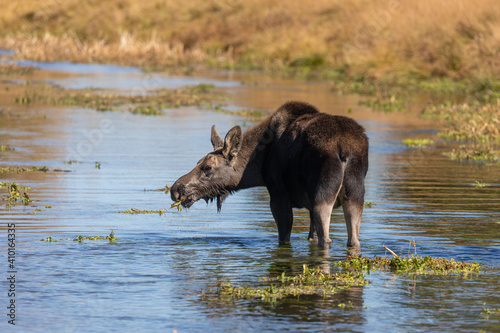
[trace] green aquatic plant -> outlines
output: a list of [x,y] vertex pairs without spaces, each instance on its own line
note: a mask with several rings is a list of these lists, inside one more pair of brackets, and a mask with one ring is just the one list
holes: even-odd
[[117,213],[132,214],[130,215],[139,214],[158,214],[160,215],[165,214],[166,210],[165,209],[157,210],[141,210],[134,208],[130,209],[128,209],[124,211]]
[[228,280],[218,283],[217,293],[221,298],[242,299],[258,299],[271,303],[286,297],[299,297],[302,295],[312,295],[316,294],[326,296],[335,294],[341,290],[345,290],[355,286],[363,286],[368,284],[362,273],[356,273],[346,272],[329,274],[322,271],[319,267],[313,268],[303,265],[303,272],[294,276],[287,276],[284,271],[280,276],[271,278],[262,278],[262,282],[269,282],[269,285],[263,286],[235,286]]
[[434,145],[434,141],[431,139],[427,139],[423,138],[425,139],[406,139],[401,142],[407,146],[407,147],[416,148],[423,149],[421,148],[426,148],[432,145]]
[[63,238],[57,239],[50,236],[46,238],[42,238],[41,241],[49,242],[68,241],[75,241],[80,242],[90,240],[94,241],[99,240],[107,240],[111,243],[117,240],[117,238],[114,234],[114,231],[111,231],[110,235],[104,237],[98,236],[83,236],[79,235],[75,238]]

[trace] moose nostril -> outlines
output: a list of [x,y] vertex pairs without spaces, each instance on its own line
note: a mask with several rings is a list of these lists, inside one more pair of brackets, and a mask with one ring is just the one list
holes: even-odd
[[174,201],[179,201],[185,191],[185,185],[184,187],[181,183],[180,185],[175,184],[172,186],[171,193],[171,199]]

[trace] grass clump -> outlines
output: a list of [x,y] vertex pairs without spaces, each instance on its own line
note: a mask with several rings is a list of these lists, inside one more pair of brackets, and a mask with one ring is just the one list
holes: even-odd
[[57,239],[53,238],[50,236],[46,238],[42,238],[41,241],[49,242],[68,241],[75,241],[80,242],[90,240],[94,241],[99,240],[109,240],[110,244],[117,240],[116,236],[115,236],[113,231],[111,231],[110,235],[104,237],[98,236],[83,236],[79,235],[75,238],[63,238]]
[[287,297],[294,297],[298,298],[302,295],[312,295],[317,294],[325,296],[336,294],[338,291],[348,289],[353,286],[363,286],[368,283],[364,278],[363,273],[352,273],[348,272],[329,274],[323,272],[319,267],[310,269],[307,265],[303,265],[303,272],[295,276],[287,276],[285,272],[275,278],[263,278],[263,282],[270,282],[269,286],[259,286],[255,287],[249,286],[233,286],[229,280],[219,283],[217,292],[220,296],[235,299],[258,299],[267,302],[275,302],[280,299]]
[[408,147],[414,148],[418,148],[420,149],[428,147],[434,145],[434,141],[431,139],[406,139],[401,142],[404,144]]

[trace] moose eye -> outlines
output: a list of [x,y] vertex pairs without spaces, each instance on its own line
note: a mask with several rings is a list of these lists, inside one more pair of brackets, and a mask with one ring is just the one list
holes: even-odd
[[202,170],[205,172],[208,172],[212,170],[212,167],[210,166],[204,166]]

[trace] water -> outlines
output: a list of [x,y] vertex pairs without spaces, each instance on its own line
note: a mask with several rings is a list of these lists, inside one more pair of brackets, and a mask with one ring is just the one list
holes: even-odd
[[[328,84],[293,82],[235,73],[208,73],[202,78],[173,78],[157,75],[165,87],[208,81],[231,93],[233,107],[248,107],[271,110],[290,99],[309,101],[325,111],[345,115],[347,110],[366,127],[371,147],[366,200],[374,204],[364,211],[360,239],[364,256],[385,255],[382,244],[406,254],[409,240],[415,238],[418,253],[484,264],[483,273],[474,277],[398,276],[385,272],[369,273],[370,285],[350,289],[324,300],[322,296],[312,296],[271,305],[257,301],[220,301],[213,297],[201,298],[202,291],[216,286],[218,281],[229,279],[235,284],[256,284],[259,277],[274,276],[284,270],[299,272],[303,264],[327,267],[346,256],[346,230],[341,210],[334,211],[330,233],[334,244],[326,256],[306,241],[309,223],[306,211],[296,210],[291,247],[279,247],[266,189],[258,188],[242,191],[228,198],[219,215],[214,204],[199,203],[180,213],[169,209],[165,215],[130,215],[117,212],[132,208],[153,210],[168,208],[172,202],[164,193],[154,190],[169,184],[193,167],[200,157],[211,150],[210,126],[215,123],[222,135],[235,124],[250,125],[247,119],[197,108],[165,110],[165,116],[152,117],[116,112],[100,112],[76,107],[66,108],[15,106],[9,93],[0,94],[0,143],[16,150],[0,152],[0,166],[47,166],[51,171],[44,173],[0,174],[0,181],[14,181],[32,188],[29,193],[34,202],[31,206],[0,210],[2,267],[0,331],[51,332],[139,331],[143,332],[258,331],[426,332],[439,330],[445,332],[500,331],[499,317],[485,317],[483,308],[500,308],[500,167],[481,164],[451,162],[442,155],[443,145],[423,150],[405,148],[401,143],[402,138],[435,137],[435,123],[418,119],[413,111],[388,115],[357,106],[358,97],[333,94]],[[130,68],[96,66],[91,74],[79,64],[53,63],[42,72],[45,81],[73,88],[90,86],[131,91],[150,75]],[[16,223],[16,327],[7,324],[7,223]],[[60,238],[109,234],[112,229],[119,240],[114,244],[98,241],[46,243],[39,240],[48,236]],[[338,303],[354,303],[353,309],[341,310]],[[483,188],[475,188],[475,181],[491,184]]]

